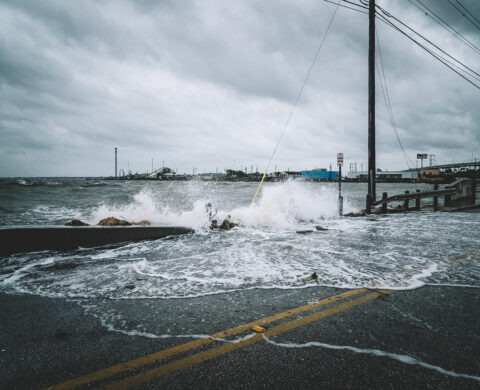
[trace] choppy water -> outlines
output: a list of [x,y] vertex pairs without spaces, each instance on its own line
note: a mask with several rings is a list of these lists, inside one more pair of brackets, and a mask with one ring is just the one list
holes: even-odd
[[[196,234],[166,239],[127,244],[123,246],[88,249],[59,253],[50,251],[16,255],[0,258],[0,291],[12,293],[27,293],[55,297],[123,299],[191,297],[254,288],[303,288],[318,285],[352,288],[365,286],[399,289],[412,289],[428,283],[480,287],[480,213],[416,213],[360,218],[341,218],[337,217],[338,197],[337,184],[296,182],[266,183],[255,205],[249,206],[258,183],[160,182],[129,182],[50,178],[46,179],[4,179],[0,181],[0,222],[7,224],[63,224],[72,219],[81,219],[91,224],[109,216],[131,220],[149,220],[155,225],[180,225],[195,228]],[[366,188],[365,184],[343,184],[345,212],[356,211],[363,207]],[[218,210],[217,218],[221,219],[229,215],[242,226],[226,232],[210,231],[205,207],[208,201]],[[377,191],[392,194],[409,189],[429,189],[429,185],[379,184]],[[300,236],[295,230],[312,229],[316,224],[329,230]],[[317,281],[307,283],[302,279],[315,271],[319,277]],[[135,284],[135,290],[124,289],[127,284]]]

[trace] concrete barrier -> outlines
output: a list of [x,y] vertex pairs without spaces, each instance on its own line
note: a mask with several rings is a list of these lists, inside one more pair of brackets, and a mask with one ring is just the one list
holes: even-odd
[[129,226],[115,226],[111,227],[97,226],[0,226],[0,255],[9,255],[15,253],[46,250],[69,250],[81,247],[92,247],[115,243],[132,241],[151,240],[158,239],[170,236],[194,233],[193,229],[182,227]]

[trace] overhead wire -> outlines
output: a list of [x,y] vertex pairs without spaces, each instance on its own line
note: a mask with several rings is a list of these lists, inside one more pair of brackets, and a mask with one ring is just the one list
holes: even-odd
[[294,113],[304,89],[319,55],[334,19],[339,7],[339,5],[342,0],[339,0],[338,4],[333,13],[324,35],[318,47],[313,60],[308,70],[301,87],[290,112],[285,123],[282,131],[279,137],[272,154],[269,160],[265,171],[254,196],[251,203],[253,205],[259,192],[268,171],[270,165],[286,130]]
[[404,156],[405,161],[408,168],[414,167],[414,163],[408,155],[401,141],[391,105],[385,73],[380,43],[378,36],[378,33],[376,33],[376,37],[377,45],[379,53],[380,63],[382,72],[380,73],[376,59],[375,61],[375,65],[378,73],[382,91],[383,96],[392,127],[396,137],[398,143],[401,149]]
[[[460,9],[450,0],[446,0],[464,17],[473,25],[478,29],[480,30],[479,24],[478,24],[468,16]],[[462,7],[465,9],[463,6]],[[468,11],[467,12],[470,14]]]
[[480,20],[475,17],[462,3],[461,4],[459,0],[454,0],[473,18],[476,22],[480,23]]
[[[362,9],[366,9],[368,10],[368,8],[351,2],[346,0],[341,0],[341,2],[344,2],[352,4],[356,6],[359,7],[357,8],[355,8],[345,5],[343,5],[339,3],[338,4],[335,2],[331,0],[322,0],[322,1],[336,5],[338,5],[343,8],[349,9],[354,11],[366,14],[368,14],[368,11],[364,11],[360,10]],[[362,8],[360,9],[358,9],[359,8]]]
[[381,7],[377,6],[383,14],[385,16],[393,19],[412,32],[427,42],[442,53],[458,64],[457,66],[465,68],[464,72],[468,74],[472,77],[479,81],[480,81],[480,74],[463,63],[442,49],[437,45],[427,38],[397,18]]
[[408,1],[436,23],[458,39],[467,46],[479,54],[480,54],[480,48],[477,46],[462,34],[454,28],[430,8],[419,0],[415,1],[420,4],[423,8],[423,9],[412,0],[406,0]]
[[389,20],[383,15],[377,13],[377,18],[399,32],[405,36],[424,50],[453,71],[469,83],[478,89],[480,89],[480,85],[471,80],[469,77],[473,77],[464,70],[457,65],[448,60],[418,41],[414,38],[409,35],[403,30]]

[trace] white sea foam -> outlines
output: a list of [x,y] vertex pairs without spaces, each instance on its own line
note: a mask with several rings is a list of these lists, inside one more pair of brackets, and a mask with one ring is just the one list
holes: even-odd
[[[480,245],[476,232],[480,226],[478,218],[460,214],[453,217],[445,213],[433,214],[404,214],[363,218],[340,218],[336,217],[338,196],[335,188],[314,183],[266,183],[255,205],[250,204],[256,184],[189,183],[146,185],[127,197],[119,197],[117,202],[106,201],[90,211],[88,222],[95,223],[100,219],[111,215],[132,220],[148,219],[156,225],[182,225],[194,227],[197,234],[162,240],[134,243],[115,248],[87,249],[71,253],[26,255],[27,261],[20,257],[11,257],[8,261],[11,270],[0,277],[0,288],[56,297],[103,297],[115,299],[162,298],[186,298],[255,288],[268,289],[274,288],[293,289],[320,286],[348,288],[369,287],[373,288],[410,289],[421,287],[426,283],[479,286],[480,259],[472,251]],[[205,205],[211,203],[219,221],[229,215],[242,226],[226,232],[211,231]],[[43,215],[60,216],[48,207],[39,206],[34,210]],[[308,284],[302,279],[316,271],[319,279]],[[349,201],[346,193],[345,210],[354,209],[357,200]],[[46,257],[55,262],[55,267],[45,267],[41,262]],[[298,235],[296,230],[314,230],[310,235]],[[315,231],[316,224],[325,227],[328,231]],[[124,286],[135,284],[135,289],[129,290]],[[88,211],[77,209],[83,216]],[[60,213],[69,213],[63,207]],[[469,229],[462,228],[467,221]]]

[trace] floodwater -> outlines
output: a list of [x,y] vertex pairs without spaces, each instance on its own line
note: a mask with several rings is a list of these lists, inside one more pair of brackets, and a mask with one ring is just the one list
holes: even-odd
[[[0,222],[10,225],[58,225],[77,218],[94,225],[102,218],[113,216],[133,221],[148,220],[158,226],[187,226],[195,229],[195,234],[153,241],[130,243],[122,246],[84,249],[67,252],[43,251],[0,258],[0,292],[25,293],[53,297],[122,299],[155,298],[167,299],[192,297],[250,289],[299,289],[318,285],[351,288],[363,287],[399,289],[414,289],[426,284],[480,287],[480,213],[427,212],[353,218],[338,217],[338,184],[291,181],[264,184],[255,204],[250,205],[258,183],[105,181],[80,179],[47,178],[43,179],[4,179],[0,181]],[[366,184],[344,183],[342,187],[344,199],[344,212],[357,211],[364,206]],[[205,203],[211,203],[219,221],[228,216],[241,225],[230,231],[211,231]],[[427,184],[378,184],[377,192],[400,193],[407,189],[431,189]],[[318,279],[307,284],[303,278],[316,271]],[[300,235],[295,231],[313,229],[313,234]],[[328,231],[315,231],[317,224]],[[124,289],[128,284],[135,284],[135,289]]]

